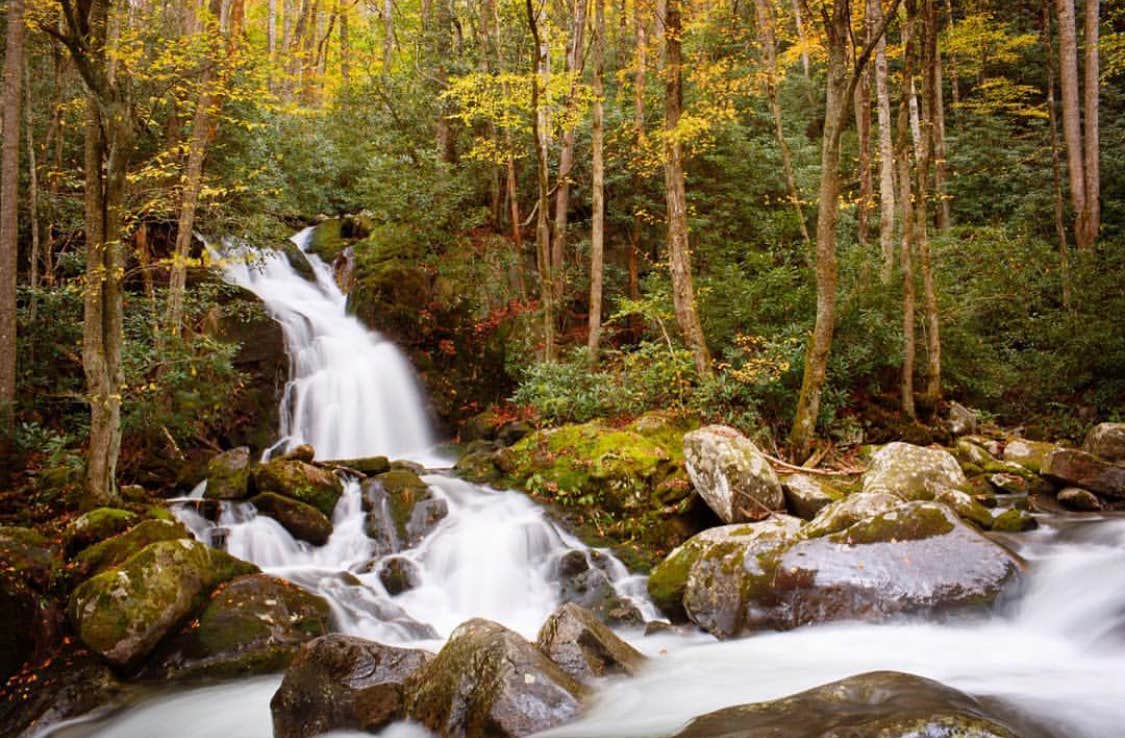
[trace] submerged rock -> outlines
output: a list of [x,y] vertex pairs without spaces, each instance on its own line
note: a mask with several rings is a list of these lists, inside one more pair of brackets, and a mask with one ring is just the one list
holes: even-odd
[[894,495],[904,500],[931,500],[944,489],[966,489],[967,479],[955,457],[942,449],[925,448],[895,441],[879,449],[873,456],[869,467],[863,478],[863,492],[869,493],[878,492]]
[[433,658],[431,654],[420,650],[397,648],[341,634],[331,634],[310,641],[298,650],[270,704],[275,738],[304,738],[335,730],[359,730],[373,732],[402,717],[402,689],[404,681]]
[[379,564],[378,575],[381,582],[389,595],[394,596],[415,588],[420,581],[420,573],[417,565],[411,560],[398,556],[384,558]]
[[577,680],[588,683],[601,677],[616,674],[634,675],[645,661],[645,656],[618,637],[590,611],[573,603],[567,603],[558,608],[548,617],[538,634],[537,647],[552,661]]
[[384,473],[390,470],[391,466],[388,457],[384,456],[369,457],[352,459],[336,460],[327,463],[356,471],[366,476],[371,476]]
[[935,681],[904,673],[885,671],[857,675],[776,700],[726,708],[695,718],[673,738],[875,738],[1017,738],[1016,733],[992,715],[974,698]]
[[587,609],[604,622],[613,625],[640,625],[643,621],[643,615],[632,601],[619,595],[614,587],[609,575],[599,564],[602,554],[596,551],[587,552],[575,549],[567,552],[559,559],[556,569],[560,590],[560,602],[573,603]]
[[1099,458],[1112,463],[1120,464],[1125,463],[1125,423],[1107,423],[1096,424],[1088,433],[1083,444],[1083,450]]
[[426,483],[415,472],[399,468],[379,475],[362,483],[362,492],[364,508],[369,511],[367,530],[369,536],[381,543],[380,548],[392,552],[415,546],[439,524],[448,514],[448,504],[445,500],[435,496]]
[[250,501],[259,512],[276,520],[296,539],[305,541],[319,547],[326,542],[334,529],[328,517],[313,506],[270,492],[255,495]]
[[1063,485],[1080,487],[1105,496],[1125,499],[1125,466],[1111,463],[1086,452],[1075,449],[1057,448],[1045,457],[1041,473],[1049,479]]
[[460,625],[436,657],[407,680],[404,689],[406,716],[445,737],[466,738],[515,738],[544,730],[574,719],[579,713],[584,690],[580,683],[517,634],[496,623],[475,618]]
[[114,664],[121,666],[133,665],[150,652],[162,638],[198,607],[217,584],[239,575],[257,572],[257,567],[190,539],[154,542],[115,568],[101,573],[84,582],[72,593],[68,605],[68,616],[76,632],[85,644]]
[[297,460],[274,460],[256,467],[252,475],[255,490],[259,493],[272,492],[313,506],[326,516],[331,517],[343,489],[340,480],[329,470]]
[[724,523],[733,523],[761,520],[778,511],[784,510],[785,500],[779,481],[766,459],[752,442],[736,430],[727,426],[711,425],[684,435],[684,451],[687,470],[697,491]]
[[203,496],[209,499],[219,499],[236,500],[246,497],[249,490],[250,468],[250,449],[244,446],[220,453],[211,459],[207,465],[207,487]]

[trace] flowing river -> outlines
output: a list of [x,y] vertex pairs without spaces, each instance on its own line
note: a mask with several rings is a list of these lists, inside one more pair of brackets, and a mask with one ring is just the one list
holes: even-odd
[[[593,554],[523,495],[469,484],[440,471],[450,462],[435,450],[424,401],[408,362],[396,347],[345,313],[346,296],[336,286],[330,266],[309,254],[315,280],[306,280],[279,254],[236,260],[225,268],[226,279],[256,292],[284,329],[292,372],[282,402],[280,439],[273,451],[310,443],[322,460],[380,455],[414,460],[432,471],[423,478],[449,507],[449,515],[416,547],[400,554],[417,573],[418,587],[391,597],[371,567],[374,545],[364,532],[359,484],[349,481],[336,509],[332,538],[320,548],[293,539],[280,525],[244,504],[227,504],[217,524],[202,519],[185,504],[176,511],[197,537],[210,543],[221,530],[228,551],[325,597],[340,631],[383,642],[438,649],[456,625],[475,616],[493,619],[531,638],[559,601],[554,573],[559,558],[575,550]],[[606,681],[581,721],[541,734],[559,738],[668,736],[696,715],[726,706],[776,698],[854,674],[879,669],[899,670],[932,678],[986,700],[1016,724],[1027,721],[1059,737],[1108,738],[1125,735],[1125,517],[1048,516],[1037,531],[1012,539],[1032,569],[1025,592],[987,619],[820,625],[721,643],[703,635],[620,633],[653,660],[638,678]],[[149,694],[101,721],[74,721],[49,733],[60,738],[267,738],[273,734],[269,704],[281,676],[270,676],[206,687]],[[644,578],[630,575],[618,561],[603,554],[596,558],[620,594],[632,598],[647,620],[658,616],[644,594]],[[384,738],[414,738],[431,735],[417,726],[401,724],[382,731]],[[310,236],[307,230],[293,238],[304,249]]]

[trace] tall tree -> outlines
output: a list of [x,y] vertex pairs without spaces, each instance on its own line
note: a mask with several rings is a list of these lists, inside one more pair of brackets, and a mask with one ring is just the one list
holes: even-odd
[[1086,198],[1086,216],[1080,226],[1083,230],[1083,241],[1087,248],[1092,248],[1097,239],[1100,228],[1100,160],[1099,103],[1100,91],[1099,68],[1099,0],[1086,0],[1084,18],[1084,108],[1083,112],[1084,132],[1084,167]]
[[[1059,72],[1061,87],[1063,130],[1067,156],[1071,201],[1075,215],[1075,242],[1079,250],[1092,250],[1098,229],[1097,216],[1101,208],[1090,200],[1100,197],[1098,182],[1098,85],[1097,81],[1098,59],[1097,48],[1099,3],[1095,0],[1088,0],[1086,18],[1086,119],[1085,137],[1082,128],[1078,71],[1076,26],[1073,0],[1056,0],[1059,40]],[[1092,162],[1094,172],[1088,171]],[[1092,34],[1094,43],[1089,43]]]
[[1047,61],[1047,87],[1046,100],[1051,143],[1054,211],[1054,219],[1059,255],[1063,306],[1068,309],[1071,305],[1070,256],[1066,232],[1064,199],[1062,185],[1062,169],[1055,94],[1055,56],[1052,36],[1049,0],[1042,0],[1042,29]]
[[[923,284],[923,308],[927,329],[927,378],[924,400],[929,409],[934,409],[941,396],[941,359],[940,316],[931,253],[928,229],[929,211],[929,185],[934,156],[937,127],[935,120],[938,106],[937,73],[938,68],[936,12],[934,0],[921,0],[921,27],[920,50],[923,76],[922,119],[924,129],[916,171],[915,239],[919,255]],[[908,12],[914,1],[907,0]]]
[[0,448],[12,428],[16,381],[16,346],[17,316],[16,294],[18,251],[19,168],[20,158],[21,106],[21,83],[24,61],[24,0],[10,0],[7,4],[7,22],[4,68],[2,153],[0,157]]
[[540,284],[540,295],[543,318],[544,361],[554,361],[555,351],[555,308],[551,251],[551,235],[548,214],[549,183],[548,176],[548,144],[545,109],[541,99],[547,83],[549,48],[540,31],[539,14],[533,7],[532,0],[525,0],[528,23],[533,37],[531,86],[531,102],[534,140],[536,149],[537,197],[536,253]]
[[687,218],[686,190],[684,181],[682,132],[678,130],[682,109],[682,24],[680,0],[666,0],[664,18],[665,82],[664,163],[668,247],[675,314],[682,335],[693,356],[696,369],[700,376],[708,377],[712,374],[711,359],[696,306],[692,273]]
[[804,372],[796,411],[788,442],[798,454],[804,454],[812,444],[824,386],[834,330],[837,294],[836,231],[840,185],[840,140],[850,114],[855,89],[877,41],[884,33],[889,19],[894,17],[899,0],[893,0],[880,26],[876,28],[872,39],[854,58],[854,62],[849,65],[849,45],[852,37],[850,0],[835,0],[824,3],[821,13],[827,44],[826,92],[816,239],[816,268],[817,304],[815,325],[806,350]]
[[604,182],[604,113],[603,109],[605,49],[605,23],[604,0],[594,0],[594,59],[592,142],[592,216],[588,347],[592,357],[596,358],[600,343],[604,258],[605,215]]
[[[878,128],[880,223],[880,249],[882,256],[881,280],[883,284],[890,284],[894,267],[895,201],[895,186],[890,107],[888,85],[888,68],[886,50],[886,38],[884,34],[876,41],[874,71]],[[882,22],[881,0],[866,0],[866,13],[871,23],[876,29]]]
[[555,218],[551,249],[552,268],[556,303],[562,300],[564,288],[564,266],[566,251],[570,190],[574,165],[577,121],[574,114],[577,103],[579,79],[584,68],[584,43],[588,0],[574,0],[573,12],[570,18],[566,59],[566,73],[572,79],[566,103],[567,111],[566,118],[569,122],[563,132],[559,160],[558,180],[555,189]]

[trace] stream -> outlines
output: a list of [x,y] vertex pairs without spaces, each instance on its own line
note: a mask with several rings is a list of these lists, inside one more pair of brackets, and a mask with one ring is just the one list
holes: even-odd
[[[395,555],[409,560],[419,586],[391,597],[372,567],[374,544],[366,535],[358,481],[348,480],[334,514],[332,537],[320,548],[295,540],[273,519],[257,515],[249,503],[226,503],[217,524],[201,518],[185,503],[174,512],[201,541],[223,540],[229,552],[325,597],[339,631],[382,642],[437,650],[457,625],[474,616],[495,620],[531,639],[560,600],[555,573],[560,556],[580,550],[605,571],[620,595],[631,598],[647,620],[659,617],[645,594],[645,578],[632,575],[606,551],[597,555],[553,522],[524,495],[463,482],[446,473],[451,461],[436,450],[423,396],[407,360],[396,347],[349,316],[329,265],[308,254],[316,281],[302,278],[280,254],[242,258],[225,257],[225,279],[255,292],[284,329],[292,372],[282,400],[279,441],[266,455],[309,443],[321,459],[343,459],[377,455],[411,459],[429,470],[424,479],[450,512],[417,547]],[[560,738],[668,736],[693,717],[729,705],[772,699],[865,671],[888,668],[932,678],[984,699],[1018,724],[1025,719],[1060,736],[1107,738],[1125,735],[1125,516],[1042,516],[1039,530],[1010,539],[1031,567],[1026,589],[988,618],[819,625],[720,643],[706,635],[669,632],[647,637],[637,630],[619,633],[653,660],[637,678],[606,680],[582,720],[539,735]],[[150,692],[103,720],[74,720],[47,733],[58,738],[267,738],[273,734],[268,702],[282,679],[277,675],[196,688]],[[399,724],[380,732],[384,738],[412,738],[431,735],[415,725]],[[311,229],[293,239],[304,250]]]

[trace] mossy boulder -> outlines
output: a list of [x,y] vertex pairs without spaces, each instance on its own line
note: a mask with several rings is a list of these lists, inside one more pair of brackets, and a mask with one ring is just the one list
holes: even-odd
[[640,611],[632,600],[619,594],[613,584],[609,575],[607,558],[601,551],[572,549],[561,556],[556,565],[560,602],[573,603],[591,612],[603,622],[616,626],[641,625],[644,619]]
[[578,716],[584,691],[581,684],[517,634],[496,623],[475,618],[459,626],[436,657],[406,680],[404,687],[405,712],[408,718],[443,736],[461,736],[465,738],[515,738],[542,731],[569,721]]
[[1018,533],[1036,529],[1038,525],[1036,518],[1028,511],[1015,508],[1009,508],[995,513],[991,523],[991,530],[1004,533]]
[[239,500],[246,497],[249,490],[250,464],[250,449],[244,446],[217,454],[207,463],[207,485],[204,496],[209,499]]
[[863,476],[863,491],[868,493],[879,492],[894,495],[904,500],[931,500],[944,489],[966,489],[967,479],[955,457],[944,449],[926,448],[900,442],[894,442],[882,447],[873,455],[869,468]]
[[319,546],[327,542],[333,530],[333,526],[328,517],[314,507],[299,501],[270,492],[255,495],[250,501],[260,513],[276,520],[295,538]]
[[285,668],[300,645],[329,631],[331,627],[331,610],[324,599],[286,581],[263,574],[250,574],[235,578],[217,587],[212,593],[205,609],[179,633],[171,637],[161,646],[158,670],[167,678],[230,677],[272,672]]
[[870,493],[862,492],[847,496],[822,508],[818,513],[802,530],[802,535],[807,538],[819,537],[843,530],[860,521],[876,515],[896,509],[905,503],[902,499],[892,494],[881,492]]
[[414,472],[404,468],[398,468],[366,480],[361,487],[365,508],[368,512],[367,530],[370,537],[385,544],[380,548],[397,551],[417,545],[448,513],[448,503],[443,499],[436,497],[425,482]]
[[1003,460],[1008,462],[1017,464],[1033,472],[1038,473],[1042,471],[1044,459],[1056,448],[1054,444],[1020,438],[1015,438],[1006,442],[1003,449]]
[[1057,499],[1060,505],[1069,510],[1084,512],[1092,512],[1102,510],[1104,506],[1099,498],[1087,490],[1075,487],[1067,487],[1058,492]]
[[1083,450],[1090,454],[1110,463],[1125,464],[1125,423],[1107,423],[1096,424],[1087,434],[1083,446]]
[[462,478],[475,483],[484,484],[494,482],[499,478],[501,473],[494,460],[495,455],[500,447],[495,441],[476,440],[469,443],[462,451],[454,467],[456,473]]
[[620,674],[634,675],[647,660],[642,654],[617,636],[591,612],[573,603],[568,603],[561,606],[548,617],[539,631],[536,645],[549,659],[580,682],[590,683],[604,676]]
[[252,473],[253,487],[258,494],[270,492],[297,500],[312,506],[331,519],[336,504],[343,491],[342,484],[337,476],[329,470],[300,461],[279,459],[257,466]]
[[1074,486],[1084,488],[1103,496],[1121,499],[1125,499],[1125,464],[1114,464],[1081,450],[1065,448],[1056,448],[1044,458],[1041,473],[1050,480],[1064,486]]
[[970,521],[982,528],[987,530],[993,527],[994,519],[991,511],[986,507],[967,493],[957,490],[949,489],[943,491],[936,496],[935,501],[944,504],[957,513],[962,519]]
[[71,563],[72,577],[74,581],[80,581],[122,563],[152,543],[190,538],[192,534],[179,522],[152,519],[144,521],[124,532],[88,547],[80,552]]
[[783,477],[781,481],[788,511],[792,515],[807,520],[811,520],[826,506],[843,498],[844,493],[829,483],[810,474],[799,473]]
[[1016,732],[986,710],[975,698],[934,681],[910,674],[885,671],[857,675],[776,700],[724,708],[695,718],[673,738],[821,738],[854,738],[1017,738]]
[[338,460],[327,462],[328,464],[343,467],[347,469],[356,471],[366,476],[372,476],[384,473],[390,470],[391,467],[389,459],[385,456],[363,457],[362,458]]
[[341,634],[330,634],[312,640],[301,647],[292,661],[279,688],[270,702],[275,738],[306,738],[335,730],[377,731],[402,717],[402,685],[405,680],[427,664],[434,657],[425,651],[397,648]]
[[785,499],[780,483],[766,458],[752,442],[735,429],[720,425],[710,425],[686,434],[683,439],[686,467],[696,490],[723,522],[734,523],[761,520],[785,508]]
[[118,680],[109,666],[100,657],[86,649],[72,645],[51,653],[49,657],[28,664],[20,674],[6,684],[0,681],[0,728],[5,736],[27,738],[45,735],[62,721],[88,714],[111,703],[125,692],[125,687]]
[[126,530],[138,521],[137,514],[128,510],[108,507],[100,507],[89,511],[72,520],[67,526],[63,534],[64,547],[67,554],[72,556],[89,546]]
[[68,604],[68,616],[75,631],[87,646],[118,666],[132,666],[153,650],[160,640],[196,609],[216,585],[235,576],[256,572],[258,568],[189,538],[150,544],[117,567],[103,572],[89,579],[73,591]]

